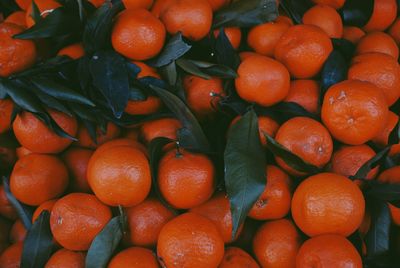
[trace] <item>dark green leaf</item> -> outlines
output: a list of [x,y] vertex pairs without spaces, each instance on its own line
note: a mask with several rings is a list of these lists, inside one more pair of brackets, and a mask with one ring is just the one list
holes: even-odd
[[100,51],[95,53],[90,61],[89,66],[94,86],[97,87],[106,99],[115,116],[120,119],[127,104],[130,95],[129,86],[129,80],[124,58],[113,51]]
[[187,130],[184,132],[178,132],[185,135],[178,135],[180,145],[184,148],[202,152],[209,152],[210,148],[209,143],[200,125],[195,117],[190,110],[179,98],[168,91],[152,85],[150,87],[161,99],[164,103],[175,116],[179,119],[183,126]]
[[57,56],[55,57],[54,57],[44,61],[37,64],[33,67],[26,70],[11,76],[14,78],[29,77],[29,78],[45,74],[50,74],[54,75],[59,72],[66,66],[68,66],[75,63],[72,59],[66,56]]
[[121,216],[117,216],[112,219],[95,238],[92,243],[88,251],[86,258],[86,268],[105,268],[114,252],[121,240],[123,236],[123,231],[121,225]]
[[378,199],[383,201],[394,202],[396,205],[400,199],[400,184],[387,183],[383,183],[378,181],[372,180],[373,181],[368,181],[368,189],[365,191],[366,195],[372,196],[376,199]]
[[3,82],[4,81],[0,80],[0,99],[5,99],[7,95],[7,91],[4,85],[3,86]]
[[39,88],[33,87],[30,89],[42,103],[45,106],[64,113],[70,116],[72,116],[72,115],[68,108],[55,98],[45,94],[38,89]]
[[218,63],[222,65],[228,66],[235,70],[237,69],[240,63],[240,59],[236,51],[232,46],[228,38],[223,30],[222,28],[216,40],[215,41],[215,55]]
[[228,27],[250,27],[271,21],[275,20],[278,15],[278,10],[277,5],[275,0],[239,0],[216,12],[214,16],[213,28]]
[[187,44],[182,38],[182,34],[179,32],[171,38],[164,48],[160,54],[156,59],[149,61],[149,64],[155,67],[161,67],[165,66],[178,59],[188,52],[191,48],[191,45]]
[[328,88],[335,84],[340,82],[346,79],[347,75],[348,66],[347,62],[341,53],[337,50],[333,50],[326,61],[323,67],[321,74],[321,100]]
[[91,107],[75,103],[69,103],[68,105],[69,107],[79,118],[93,122],[96,122],[97,120],[96,116],[97,116]]
[[147,95],[143,92],[143,89],[139,86],[135,85],[131,85],[129,88],[129,100],[142,101],[143,101],[147,99]]
[[8,131],[4,133],[0,133],[0,147],[10,148],[14,149],[18,147],[20,147],[20,145],[15,136],[11,131]]
[[343,20],[343,24],[349,26],[354,26],[361,27],[365,25],[369,20],[372,14],[374,6],[374,0],[347,0],[341,10],[339,12]]
[[237,75],[235,71],[226,65],[216,64],[208,62],[192,60],[184,59],[179,59],[178,61],[184,60],[185,61],[189,62],[194,65],[199,69],[203,72],[201,73],[211,76],[215,76],[220,78],[233,79],[237,77]]
[[389,136],[388,144],[389,143],[391,145],[398,144],[400,141],[400,121],[398,121],[396,125],[391,132]]
[[3,85],[7,93],[16,104],[24,110],[26,110],[35,113],[43,113],[45,112],[40,103],[40,102],[37,97],[25,88],[18,84],[4,81]]
[[63,130],[47,112],[43,113],[34,113],[33,115],[37,118],[43,122],[56,134],[61,137],[69,139],[75,141],[77,141],[77,139],[73,137]]
[[42,18],[40,13],[41,13],[36,3],[37,0],[35,1],[36,0],[32,1],[32,13],[30,14],[31,18],[35,21],[35,23],[39,22]]
[[296,24],[302,24],[302,19],[303,15],[311,6],[310,1],[304,0],[283,0],[281,1],[280,2],[280,6],[292,19]]
[[373,169],[379,165],[384,162],[386,157],[390,151],[391,147],[390,146],[383,149],[379,152],[376,155],[361,166],[355,175],[350,177],[352,179],[366,179],[369,172]]
[[301,116],[302,117],[306,117],[311,118],[315,120],[319,120],[318,115],[309,112],[297,103],[291,102],[280,102],[280,103],[271,107],[266,108],[262,107],[257,107],[256,110],[258,114],[262,114],[266,113],[268,115],[269,112],[276,115],[282,122],[284,122],[292,118]]
[[229,198],[233,224],[232,237],[235,237],[241,225],[247,217],[248,213],[264,190],[267,182],[266,177],[266,161],[265,154],[259,136],[257,115],[251,110],[239,119],[230,129],[228,135],[226,148],[224,153],[225,169],[225,182],[227,193]]
[[171,63],[160,68],[160,72],[162,76],[163,77],[164,77],[168,84],[172,86],[175,86],[178,77],[176,64],[175,61],[172,61]]
[[354,54],[356,47],[353,43],[346,39],[341,38],[343,39],[332,38],[331,40],[333,44],[335,50],[337,50],[342,53],[343,57],[344,56],[347,61],[351,61],[352,58]]
[[191,61],[181,58],[176,61],[176,64],[188,73],[208,80],[212,78],[211,76],[205,73],[193,63]]
[[20,10],[19,6],[18,6],[14,0],[3,0],[1,1],[0,2],[0,8],[2,15],[3,13],[4,18],[7,18],[8,16],[16,11]]
[[43,211],[27,233],[24,243],[23,248],[21,260],[21,268],[29,268],[44,267],[51,255],[53,247],[53,238],[52,233],[50,229],[50,214],[48,210]]
[[315,174],[320,172],[319,168],[311,164],[306,162],[301,158],[285,148],[271,137],[268,134],[264,133],[264,135],[266,138],[268,147],[273,154],[277,157],[281,158],[284,162],[292,168],[300,172],[308,173],[311,174]]

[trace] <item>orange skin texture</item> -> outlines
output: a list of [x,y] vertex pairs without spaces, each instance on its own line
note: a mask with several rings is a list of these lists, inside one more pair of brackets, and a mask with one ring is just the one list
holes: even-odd
[[[69,146],[73,141],[69,139],[60,137],[47,127],[43,122],[38,119],[30,112],[21,112],[16,118],[13,123],[13,129],[17,139],[22,146],[35,153],[41,153],[52,154],[61,152]],[[75,136],[78,129],[77,119],[75,118],[54,110],[48,110],[49,114],[60,127],[71,136]]]
[[365,35],[365,33],[361,28],[353,26],[344,26],[343,31],[343,38],[353,43],[353,44],[357,44],[361,38]]
[[341,236],[332,234],[326,234],[328,235],[323,235],[312,238],[303,243],[296,258],[296,268],[320,267],[329,268],[346,267],[359,268],[363,267],[361,258],[355,247],[345,238]]
[[107,268],[127,268],[125,267],[134,268],[144,268],[142,267],[151,268],[158,268],[160,267],[156,257],[154,253],[149,249],[138,247],[130,247],[120,252],[112,258]]
[[30,154],[18,160],[13,169],[10,179],[10,189],[14,196],[22,203],[33,206],[38,206],[44,202],[55,198],[59,196],[64,192],[68,185],[68,172],[66,167],[62,161],[56,156],[36,154]]
[[160,18],[160,17],[164,12],[171,4],[175,2],[175,0],[155,0],[151,10],[151,12],[155,17]]
[[317,75],[320,71],[329,55],[333,49],[332,43],[328,35],[323,30],[316,26],[310,25],[297,25],[291,27],[282,35],[277,44],[274,52],[275,58],[286,66],[292,76],[299,79],[311,78]]
[[218,104],[219,95],[220,96],[224,95],[223,83],[221,79],[214,77],[208,80],[192,75],[187,75],[183,80],[183,86],[185,91],[186,99],[188,105],[191,110],[200,118],[205,118],[211,115],[216,112],[216,108]]
[[158,236],[163,226],[170,220],[175,217],[174,213],[164,206],[161,202],[154,198],[148,198],[137,206],[131,207],[126,210],[128,220],[129,232],[129,240],[130,244],[137,246],[150,247],[155,246],[157,242]]
[[140,135],[143,140],[147,143],[156,138],[161,137],[165,137],[173,140],[177,140],[177,131],[182,127],[181,123],[177,119],[171,118],[162,118],[143,123],[140,130]]
[[3,99],[1,100],[0,101],[0,133],[3,133],[11,129],[11,118],[14,105],[12,101],[8,99]]
[[211,7],[207,0],[176,0],[165,6],[164,11],[160,15],[161,20],[164,24],[168,33],[173,35],[180,31],[184,37],[194,41],[197,41],[207,36],[211,27],[213,16],[213,12]]
[[260,267],[250,254],[249,254],[245,251],[237,247],[230,247],[225,249],[225,252],[224,257],[222,261],[219,265],[218,268],[244,268],[242,267],[251,268],[258,268]]
[[16,268],[20,267],[20,265],[22,254],[23,245],[22,241],[17,243],[13,244],[3,251],[3,252],[0,257],[0,267],[5,268]]
[[289,26],[293,26],[294,24],[291,18],[290,18],[286,15],[280,15],[276,18],[275,22],[278,23],[285,23],[289,25]]
[[25,28],[26,28],[26,18],[25,20],[26,13],[23,11],[16,11],[7,17],[4,21],[4,22],[8,23],[12,23],[22,27]]
[[[347,177],[355,175],[359,169],[364,164],[369,160],[376,155],[375,151],[367,145],[363,144],[364,145],[348,146],[343,146],[332,155],[331,164],[331,172]],[[369,172],[366,179],[371,179],[375,178],[379,171],[379,167],[376,167]]]
[[39,217],[42,212],[46,210],[50,212],[51,214],[52,208],[53,208],[55,203],[56,203],[58,199],[52,199],[54,200],[50,200],[46,201],[36,208],[36,209],[33,214],[32,219],[32,223],[34,223],[38,217]]
[[294,194],[292,200],[292,216],[297,226],[306,234],[312,237],[323,234],[335,234],[347,236],[354,232],[360,226],[364,216],[365,208],[365,203],[363,195],[358,186],[349,179],[343,176],[332,173],[321,173],[310,177],[305,180],[299,185]]
[[24,226],[21,221],[22,220],[18,220],[16,221],[15,221],[11,229],[9,237],[12,244],[19,242],[23,242],[26,236],[27,232],[26,228]]
[[[389,136],[390,134],[393,130],[399,120],[399,118],[396,114],[391,111],[389,111],[388,115],[388,119],[383,130],[376,136],[371,141],[378,145],[383,147],[388,145]],[[392,145],[391,150],[389,154],[390,156],[394,155],[398,153],[399,144],[394,144],[396,145]]]
[[327,33],[329,37],[334,38],[341,38],[343,34],[343,23],[341,18],[338,12],[334,8],[327,5],[315,5],[304,13],[302,20],[305,25],[313,25],[319,27]]
[[189,212],[181,215],[173,219],[164,226],[159,235],[157,246],[157,254],[166,268],[194,268],[217,267],[222,260],[224,255],[224,243],[222,238],[216,227],[211,221],[204,217],[194,213]]
[[320,88],[318,83],[314,80],[291,80],[290,86],[289,93],[284,100],[286,102],[293,102],[298,104],[306,110],[311,113],[319,113],[319,106]]
[[57,54],[59,56],[67,56],[73,59],[78,59],[84,56],[85,54],[85,52],[82,43],[75,43],[61,49]]
[[400,18],[397,18],[393,24],[391,26],[388,31],[389,35],[393,38],[398,45],[400,44]]
[[290,221],[286,219],[281,219],[264,223],[258,230],[253,239],[253,250],[256,258],[262,267],[280,268],[283,267],[295,267],[296,256],[301,244],[301,237],[294,224]]
[[104,150],[94,155],[90,160],[88,165],[87,174],[88,182],[96,196],[104,203],[111,206],[116,206],[120,205],[126,207],[134,206],[144,201],[149,193],[151,185],[151,179],[149,162],[145,154],[140,150],[131,146],[115,146]]
[[163,23],[148,11],[144,9],[126,9],[119,14],[113,27],[111,39],[113,47],[117,52],[132,60],[146,60],[155,57],[162,49],[165,41],[166,31]]
[[17,219],[17,212],[8,200],[3,185],[0,185],[0,215],[8,219],[13,220]]
[[361,38],[357,46],[356,50],[356,54],[363,54],[372,52],[376,52],[386,54],[392,57],[397,60],[399,56],[399,49],[395,41],[389,34],[382,32],[370,32]]
[[51,230],[55,240],[62,246],[67,249],[75,251],[84,251],[88,249],[91,243],[96,236],[105,226],[110,220],[112,216],[110,208],[101,203],[94,195],[82,193],[71,193],[61,198],[55,203],[51,212],[50,221]]
[[124,0],[122,1],[126,9],[137,9],[141,8],[149,10],[153,4],[153,0]]
[[112,140],[116,138],[120,135],[120,128],[114,124],[110,122],[107,125],[106,133],[104,133],[99,129],[101,128],[97,128],[96,132],[96,136],[97,142],[93,141],[89,134],[88,130],[82,125],[79,127],[77,135],[78,142],[75,144],[79,146],[87,148],[94,149],[98,147],[108,141]]
[[250,48],[251,48],[256,52],[262,55],[266,56],[273,57],[274,55],[275,48],[281,36],[288,30],[291,25],[286,22],[270,22],[258,25],[252,28],[249,33],[247,38],[247,42]]
[[[27,10],[30,5],[31,5],[32,1],[33,0],[17,0],[15,1],[20,8],[25,11],[26,10]],[[36,0],[35,2],[37,2]]]
[[[393,167],[388,169],[384,171],[379,175],[378,180],[378,181],[386,183],[396,184],[400,184],[400,166],[395,166]],[[400,208],[388,203],[389,209],[391,213],[392,220],[395,225],[400,226]]]
[[[228,197],[223,193],[219,193],[214,196],[210,199],[204,203],[200,205],[190,209],[190,213],[191,212],[195,213],[207,218],[213,222],[219,231],[225,243],[229,243],[233,242],[237,237],[235,239],[232,239],[232,215],[230,209],[230,205]],[[240,234],[240,230],[237,235],[238,236]]]
[[103,144],[97,148],[93,155],[94,157],[99,154],[110,148],[116,147],[119,146],[129,146],[139,150],[144,154],[147,156],[148,155],[146,147],[142,144],[135,140],[130,139],[126,138],[119,138],[107,142]]
[[33,153],[33,152],[21,146],[21,147],[16,148],[16,152],[18,159],[22,158],[22,157]]
[[211,6],[213,11],[215,12],[216,11],[230,4],[232,0],[207,0]]
[[20,26],[13,23],[4,23],[4,22],[0,24],[0,77],[7,77],[13,74],[24,70],[30,67],[34,64],[36,60],[37,52],[35,44],[32,40],[27,40],[15,39],[11,37],[22,32],[24,28]]
[[334,85],[329,88],[324,97],[321,113],[321,117],[324,124],[329,130],[332,136],[343,143],[351,145],[360,145],[365,143],[380,133],[384,128],[388,114],[388,108],[384,96],[380,90],[371,83],[353,80],[347,80]]
[[368,232],[370,228],[371,224],[371,215],[369,211],[367,210],[366,209],[365,214],[363,220],[358,230],[359,233],[362,238],[364,238]]
[[193,153],[183,150],[180,151],[180,155],[173,149],[168,152],[164,155],[159,163],[158,174],[158,185],[161,193],[168,203],[174,207],[180,209],[188,209],[200,205],[209,199],[214,192],[215,176],[215,169],[213,163],[206,155]]
[[82,148],[72,147],[63,153],[62,158],[69,172],[71,180],[70,184],[70,188],[75,192],[79,192],[90,193],[91,191],[90,187],[88,183],[86,174],[89,161],[93,153],[93,150]]
[[[333,149],[333,144],[332,139],[327,129],[319,122],[309,118],[303,117],[295,117],[285,122],[279,129],[275,137],[276,141],[282,145],[287,149],[309,163],[321,168],[327,164],[331,157]],[[275,161],[285,170],[292,174],[298,175],[298,172],[293,170],[286,165],[282,159],[278,158]]]
[[[45,17],[55,9],[61,7],[61,4],[54,0],[35,0],[35,2],[40,12],[41,16],[41,17]],[[26,22],[27,28],[31,28],[35,23],[35,22],[31,16],[32,12],[32,5],[30,4],[27,9],[26,12]]]
[[61,268],[59,267],[66,268],[84,268],[85,266],[85,253],[81,252],[76,252],[65,249],[60,249],[54,253],[50,258],[46,264],[44,268]]
[[395,20],[397,16],[397,5],[396,0],[375,0],[374,3],[373,12],[367,24],[362,29],[367,32],[376,31],[383,31],[389,27]]
[[271,106],[283,100],[288,94],[290,86],[290,76],[288,71],[283,64],[271,58],[259,55],[261,56],[252,56],[243,60],[238,69],[238,76],[235,80],[235,84],[238,95],[247,102],[253,102],[262,106]]
[[336,9],[339,9],[344,5],[345,1],[346,0],[312,0],[313,3],[317,4],[321,4],[330,6]]
[[[239,48],[241,41],[242,34],[240,28],[238,27],[226,27],[228,28],[224,28],[224,31],[233,48],[237,50]],[[215,38],[218,38],[220,31],[219,29],[215,30],[213,32]]]

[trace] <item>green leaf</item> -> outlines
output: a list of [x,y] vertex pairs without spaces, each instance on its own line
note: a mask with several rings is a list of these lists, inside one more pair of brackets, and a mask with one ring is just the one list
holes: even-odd
[[37,97],[25,88],[18,84],[9,82],[10,81],[5,81],[4,80],[3,85],[7,93],[14,102],[20,107],[24,110],[35,113],[45,113],[44,109],[42,107],[40,102]]
[[10,148],[13,149],[17,148],[21,146],[17,140],[15,136],[12,132],[13,131],[8,131],[4,133],[0,133],[0,147]]
[[266,133],[263,133],[266,138],[267,142],[267,145],[269,149],[275,156],[280,158],[288,165],[292,168],[300,172],[302,172],[310,174],[315,174],[320,172],[319,168],[309,163],[308,163],[301,158],[285,148],[285,147],[280,144]]
[[3,82],[4,81],[0,80],[0,99],[5,99],[7,96],[7,92],[5,86],[4,87]]
[[385,161],[386,156],[389,154],[391,147],[389,146],[385,148],[384,148],[373,157],[362,165],[354,176],[349,177],[353,180],[356,179],[362,179],[366,180],[368,173],[373,169]]
[[43,122],[56,134],[61,137],[69,139],[73,141],[77,141],[78,140],[74,137],[70,135],[62,129],[52,117],[46,112],[44,113],[33,113],[34,116]]
[[43,211],[27,233],[24,243],[23,248],[21,260],[21,268],[27,268],[44,267],[51,255],[54,244],[53,243],[53,238],[52,233],[50,229],[50,214],[48,210]]
[[275,0],[240,0],[232,3],[222,10],[216,12],[214,16],[213,28],[226,27],[250,27],[272,21],[276,19],[278,15],[278,10],[277,5]]
[[165,79],[169,85],[174,86],[176,85],[178,77],[177,69],[175,61],[172,61],[171,63],[160,68],[160,72],[161,74]]
[[33,87],[30,89],[46,107],[62,112],[70,116],[72,116],[70,110],[59,101],[55,98],[51,96],[47,95],[39,90],[38,88],[34,87]]
[[179,32],[171,38],[157,58],[149,61],[149,64],[155,67],[160,67],[165,66],[178,59],[188,52],[191,48],[191,45],[187,44],[182,38],[182,34]]
[[396,125],[393,129],[389,136],[389,140],[388,143],[392,145],[394,144],[398,144],[400,141],[400,121],[398,121]]
[[257,114],[267,113],[270,112],[272,113],[283,122],[284,122],[292,118],[301,116],[302,117],[306,117],[311,118],[318,121],[319,119],[318,115],[309,112],[297,103],[291,102],[281,102],[271,107],[256,107],[256,112],[260,111],[261,112]]
[[218,36],[216,40],[215,41],[214,46],[215,55],[218,63],[222,65],[228,66],[236,70],[240,64],[240,58],[237,52],[233,47],[223,29],[222,27]]
[[397,207],[400,200],[400,184],[388,183],[383,183],[378,181],[372,180],[368,182],[368,189],[364,191],[366,195],[374,197],[376,199],[389,202],[393,202]]
[[341,16],[344,24],[350,26],[356,26],[361,27],[367,24],[372,15],[374,8],[374,0],[353,0],[349,1],[345,1],[344,6],[338,11]]
[[284,0],[280,1],[280,6],[285,13],[289,15],[296,24],[302,24],[302,19],[303,15],[311,6],[310,1],[306,0]]
[[183,126],[183,132],[182,129],[178,132],[178,139],[180,144],[183,148],[190,149],[195,151],[204,152],[210,152],[210,146],[208,141],[201,127],[196,118],[192,113],[188,107],[178,97],[166,90],[160,88],[150,84],[150,87],[161,99],[164,103],[175,116],[179,119]]
[[322,101],[325,94],[329,87],[346,79],[347,77],[348,64],[346,60],[342,54],[337,50],[333,50],[324,64],[322,69],[321,76],[321,94],[320,98]]
[[69,103],[68,105],[71,110],[73,111],[76,116],[82,119],[93,122],[97,122],[97,120],[95,112],[91,107],[75,103]]
[[192,62],[188,60],[181,58],[176,61],[176,64],[188,73],[208,80],[212,78],[211,76],[205,73]]
[[88,251],[86,258],[86,268],[103,268],[107,267],[108,262],[119,244],[123,236],[123,232],[121,222],[124,221],[123,216],[116,216],[110,220],[110,221],[103,229],[95,238],[92,243]]
[[35,23],[39,22],[42,18],[40,13],[41,13],[36,3],[37,2],[33,0],[32,3],[32,13],[30,14],[31,18],[35,21]]
[[257,116],[252,109],[239,119],[230,129],[228,135],[226,148],[224,153],[225,169],[225,183],[227,192],[230,202],[233,228],[232,233],[232,238],[234,238],[241,225],[247,217],[248,213],[264,190],[267,182],[266,177],[266,157],[259,137],[258,122]]

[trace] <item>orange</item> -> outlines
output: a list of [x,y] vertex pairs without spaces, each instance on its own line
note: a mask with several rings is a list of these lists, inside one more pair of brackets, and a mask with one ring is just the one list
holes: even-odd
[[12,101],[8,99],[0,99],[0,133],[3,133],[11,129],[11,118],[14,107],[14,105]]
[[303,243],[296,258],[296,268],[320,267],[329,268],[344,267],[361,268],[363,267],[361,258],[355,247],[345,238],[341,236],[332,234],[328,234],[315,237],[312,238]]
[[247,51],[243,51],[239,53],[240,60],[243,61],[248,58],[250,57],[259,55],[258,53]]
[[22,27],[25,28],[26,28],[26,21],[25,17],[26,13],[23,11],[16,11],[10,15],[3,21],[7,23],[12,23]]
[[319,73],[328,57],[333,49],[332,43],[328,35],[323,30],[316,26],[310,25],[297,25],[289,28],[281,37],[276,46],[274,54],[276,59],[284,64],[288,69],[291,75],[297,78],[302,78],[302,79],[314,77]]
[[55,203],[51,212],[50,221],[51,230],[55,240],[62,246],[67,249],[77,251],[83,251],[88,249],[91,243],[96,236],[105,226],[108,223],[112,216],[110,208],[101,203],[94,195],[82,193],[71,193],[61,198]]
[[192,75],[187,75],[183,80],[183,85],[185,92],[186,100],[187,104],[192,111],[200,118],[204,118],[216,112],[217,107],[219,98],[224,95],[223,83],[221,79],[214,77],[208,80]]
[[130,128],[124,129],[124,131],[122,135],[122,138],[124,138],[136,141],[140,138],[139,137],[140,131],[138,127],[132,127],[134,128]]
[[153,4],[153,0],[124,0],[122,1],[126,9],[137,9],[141,8],[149,10]]
[[384,96],[380,90],[371,83],[353,80],[347,80],[331,86],[326,93],[323,102],[321,113],[322,121],[329,130],[333,137],[342,142],[351,145],[360,145],[368,141],[378,135],[384,128],[388,114],[388,110]]
[[91,191],[90,187],[88,183],[86,174],[89,161],[93,153],[93,151],[89,149],[80,148],[76,147],[72,147],[63,152],[62,158],[69,172],[71,180],[70,184],[70,188],[75,192],[83,192],[90,193]]
[[[61,7],[61,4],[55,0],[35,0],[35,4],[36,4],[40,12],[41,17],[43,18],[47,16],[49,14],[55,9]],[[26,11],[26,24],[29,29],[31,27],[36,24],[31,15],[32,15],[32,5],[29,5]]]
[[19,242],[23,242],[26,236],[27,232],[27,231],[21,220],[16,220],[18,221],[15,221],[11,229],[9,237],[12,244]]
[[[191,212],[198,214],[212,221],[215,225],[219,231],[225,243],[229,243],[233,242],[232,235],[232,217],[229,200],[225,193],[218,193],[206,202],[200,205],[190,209],[190,213]],[[240,231],[236,234],[239,235]]]
[[0,185],[0,215],[8,219],[13,220],[17,219],[17,212],[8,200],[8,199],[5,192],[4,187],[3,185]]
[[224,257],[222,261],[219,265],[218,268],[244,268],[242,267],[251,268],[258,268],[260,267],[250,254],[249,254],[245,251],[237,247],[230,247],[225,249],[225,252]]
[[113,27],[111,39],[113,47],[117,52],[132,60],[146,60],[155,57],[160,52],[163,47],[166,35],[166,31],[163,23],[148,11],[144,9],[128,9],[121,12],[118,16]]
[[50,212],[51,212],[54,205],[57,201],[59,199],[54,199],[43,202],[40,206],[39,205],[36,209],[33,214],[32,219],[32,223],[34,223],[38,217],[39,217],[42,212],[46,210]]
[[357,44],[361,38],[365,35],[365,33],[361,28],[354,26],[344,26],[343,31],[343,39],[345,39],[353,43],[353,44]]
[[159,233],[164,225],[175,216],[174,213],[167,208],[158,200],[154,198],[148,198],[137,206],[131,207],[127,209],[126,213],[128,221],[129,231],[129,240],[132,245],[148,247],[156,245]]
[[85,54],[85,52],[82,43],[75,43],[65,47],[58,51],[57,55],[60,56],[67,56],[73,59],[78,59],[84,56]]
[[213,11],[216,11],[230,4],[232,0],[207,0],[211,6]]
[[147,143],[156,138],[161,137],[165,137],[173,140],[177,140],[177,132],[182,126],[180,122],[176,119],[172,118],[160,118],[162,119],[157,119],[143,123],[140,130],[140,135],[143,140]]
[[320,88],[318,84],[315,80],[291,80],[290,86],[289,93],[284,100],[286,102],[293,102],[298,104],[306,110],[311,113],[319,113],[319,106]]
[[11,23],[4,23],[0,23],[0,77],[7,77],[13,74],[24,70],[32,66],[35,62],[37,54],[35,44],[32,40],[28,40],[14,39],[13,36],[22,32],[24,28],[15,24]]
[[151,13],[158,18],[160,18],[160,17],[171,4],[175,2],[175,0],[155,0],[151,10]]
[[343,23],[341,18],[339,14],[333,7],[326,5],[319,4],[314,6],[305,12],[303,16],[302,20],[305,25],[313,25],[321,28],[329,37],[334,38],[341,38],[343,34]]
[[[16,137],[20,144],[27,149],[35,153],[59,153],[68,147],[72,142],[72,140],[65,138],[59,136],[46,126],[42,121],[37,118],[30,112],[21,112],[16,118],[13,123],[13,129]],[[53,110],[48,110],[49,114],[60,127],[67,133],[72,136],[76,135],[78,128],[76,117],[71,117],[63,113]]]
[[252,56],[247,58],[242,61],[237,70],[238,76],[235,80],[235,84],[238,95],[247,102],[253,102],[262,106],[271,106],[283,100],[288,95],[290,84],[290,76],[288,71],[283,64],[271,58],[259,55],[261,56]]
[[[331,162],[331,171],[334,173],[345,176],[345,177],[354,176],[361,167],[365,163],[376,155],[375,151],[367,145],[363,144],[364,145],[348,146],[342,146],[341,148],[334,152]],[[373,179],[377,174],[379,170],[379,167],[376,167],[369,172],[366,179]]]
[[393,38],[398,45],[400,44],[400,18],[397,18],[393,24],[391,26],[388,31],[389,35]]
[[134,268],[156,268],[160,267],[156,257],[154,253],[150,250],[145,248],[137,247],[130,247],[120,252],[112,258],[107,268],[127,268],[125,267]]
[[25,9],[26,11],[31,4],[32,4],[32,0],[17,0],[15,1],[20,8],[25,11]]
[[3,252],[0,257],[0,267],[3,268],[19,268],[21,260],[23,247],[23,243],[19,242],[14,244],[10,246],[4,251]]
[[213,16],[213,12],[211,7],[207,0],[175,0],[165,6],[163,11],[160,15],[160,17],[165,26],[167,31],[172,35],[181,32],[183,36],[194,41],[197,41],[207,36],[211,27]]
[[[240,28],[238,27],[226,27],[228,28],[224,28],[224,32],[231,44],[234,49],[238,49],[240,45],[241,41],[242,34]],[[219,29],[213,31],[213,33],[215,38],[218,38],[220,31]]]
[[[400,182],[400,166],[395,166],[393,167],[388,169],[384,171],[379,175],[378,180],[378,181],[386,183],[399,184]],[[400,226],[400,208],[397,207],[391,204],[388,204],[392,219],[393,223],[397,225],[398,226]]]
[[[306,117],[295,117],[285,122],[279,129],[275,137],[276,141],[293,153],[303,159],[303,160],[320,168],[324,167],[330,160],[333,149],[333,144],[332,139],[327,129],[319,122]],[[283,169],[295,175],[300,175],[300,173],[287,166],[283,160],[277,157],[276,161]]]
[[368,232],[370,228],[371,224],[371,215],[367,209],[366,209],[364,217],[362,222],[358,230],[359,233],[362,238],[364,238]]
[[301,240],[300,235],[292,222],[286,219],[282,219],[280,220],[270,221],[263,224],[256,233],[253,240],[253,250],[256,258],[262,267],[280,268],[283,267],[295,267],[296,256],[300,246]]
[[[385,124],[384,128],[380,133],[379,131],[378,135],[373,138],[372,141],[373,142],[378,145],[383,147],[384,146],[388,145],[389,137],[390,133],[392,132],[399,120],[399,116],[394,113],[391,111],[389,111],[386,124]],[[392,148],[395,146],[396,146],[395,144]]]
[[273,57],[275,48],[279,40],[284,33],[288,30],[291,25],[286,22],[266,22],[268,23],[261,24],[254,27],[249,31],[247,38],[247,42],[250,48],[251,48],[256,52],[262,55]]
[[281,15],[283,14],[279,15],[278,16],[275,21],[277,23],[285,23],[289,25],[289,26],[293,26],[294,24],[291,18],[286,15]]
[[47,262],[44,268],[84,268],[85,266],[85,254],[81,252],[76,252],[65,249],[60,249],[53,254]]
[[188,151],[184,150],[177,151],[172,149],[163,156],[159,163],[158,172],[158,185],[161,193],[168,203],[179,209],[188,209],[200,205],[209,199],[213,193],[215,181],[215,169],[211,160],[205,155],[197,153],[192,153]]
[[104,203],[111,206],[116,206],[120,205],[126,207],[134,206],[142,202],[148,196],[151,186],[151,178],[149,162],[145,154],[140,150],[132,146],[116,146],[105,149],[99,153],[95,153],[90,159],[87,170],[87,178],[91,188],[97,197]]
[[344,4],[346,0],[311,0],[316,4],[321,4],[328,5],[336,9],[340,9]]
[[248,215],[251,218],[258,220],[265,220],[278,219],[282,218],[286,216],[290,210],[291,194],[291,190],[290,179],[288,175],[279,168],[275,166],[270,165],[266,167],[266,175],[267,183],[264,191],[253,206]]
[[367,23],[363,28],[366,32],[377,31],[383,31],[387,28],[393,23],[396,18],[397,14],[397,5],[396,0],[375,0],[374,3],[373,11],[372,15]]
[[93,155],[94,156],[101,153],[106,150],[113,147],[122,146],[128,146],[133,147],[140,150],[141,151],[147,156],[148,155],[146,147],[142,144],[135,140],[130,139],[126,138],[119,138],[107,142],[103,144],[97,148]]
[[56,156],[36,154],[30,154],[18,160],[13,169],[10,179],[10,187],[12,194],[21,202],[33,206],[38,206],[44,202],[55,198],[61,195],[68,185],[68,172],[63,162]]
[[105,133],[102,132],[100,128],[96,128],[96,141],[93,141],[93,140],[89,134],[87,128],[82,125],[81,124],[78,130],[77,137],[78,141],[76,145],[87,148],[95,149],[96,148],[102,144],[108,141],[112,140],[116,138],[120,135],[120,128],[114,124],[110,122],[108,122]]
[[21,147],[16,148],[16,152],[17,156],[18,159],[23,158],[21,157],[34,153],[29,150],[21,146]]
[[294,194],[292,200],[292,216],[297,226],[306,234],[312,237],[323,234],[336,234],[344,236],[348,236],[358,229],[363,219],[365,210],[365,203],[363,195],[358,186],[349,179],[343,176],[332,173],[321,173],[310,177],[305,180],[299,185]]
[[371,52],[377,52],[385,54],[391,56],[397,60],[399,56],[399,49],[395,41],[389,34],[382,32],[370,32],[361,38],[357,46],[356,54],[363,54]]
[[173,219],[164,226],[161,231],[158,239],[157,248],[157,254],[162,265],[169,268],[184,268],[188,267],[193,268],[217,267],[222,260],[224,255],[224,243],[222,238],[216,227],[211,221],[204,217],[194,213],[185,213]]

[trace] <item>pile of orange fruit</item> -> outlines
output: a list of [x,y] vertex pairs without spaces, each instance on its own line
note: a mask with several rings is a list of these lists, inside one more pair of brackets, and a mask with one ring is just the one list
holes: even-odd
[[[400,69],[399,65],[400,23],[398,1],[311,0],[298,9],[295,1],[247,1],[260,4],[258,12],[270,6],[276,12],[272,19],[243,26],[239,23],[225,27],[215,27],[215,17],[232,7],[246,7],[245,0],[121,0],[124,8],[111,20],[108,48],[130,62],[139,70],[134,78],[167,83],[166,70],[153,62],[169,47],[172,36],[181,35],[185,43],[200,51],[219,38],[229,41],[225,50],[237,56],[237,64],[224,67],[233,70],[235,77],[203,74],[211,65],[184,65],[176,59],[180,91],[151,86],[145,99],[127,98],[123,115],[146,119],[127,125],[118,124],[118,117],[92,129],[79,118],[60,109],[66,97],[62,94],[49,100],[54,106],[44,107],[49,116],[68,137],[60,135],[34,112],[35,107],[26,101],[24,90],[14,91],[6,89],[7,81],[50,58],[62,56],[74,62],[80,61],[89,53],[82,38],[54,52],[46,38],[20,39],[14,36],[36,28],[40,22],[34,16],[45,18],[69,2],[52,0],[15,0],[18,10],[0,17],[0,174],[3,178],[0,184],[0,268],[31,267],[60,268],[75,267],[144,268],[295,268],[400,267],[400,185]],[[175,106],[167,103],[164,93],[185,108],[186,117],[218,141],[208,149],[192,148],[180,140],[189,124],[173,111]],[[356,6],[362,14],[367,5],[367,18],[362,25],[346,24],[346,7]],[[118,1],[89,0],[81,1],[95,11],[116,5]],[[210,130],[224,128],[216,134]]]

